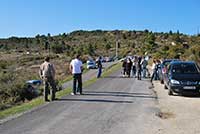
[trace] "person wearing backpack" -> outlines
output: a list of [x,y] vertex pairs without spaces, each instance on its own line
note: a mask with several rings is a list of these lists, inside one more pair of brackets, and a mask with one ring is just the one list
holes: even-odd
[[53,64],[51,62],[50,64],[50,59],[47,55],[47,57],[45,57],[45,59],[44,63],[41,64],[39,72],[40,77],[43,81],[44,85],[44,99],[45,101],[49,101],[48,98],[49,90],[49,86],[51,86],[51,89],[52,87],[50,94],[51,92],[51,101],[55,100],[56,91],[55,76],[55,69]]

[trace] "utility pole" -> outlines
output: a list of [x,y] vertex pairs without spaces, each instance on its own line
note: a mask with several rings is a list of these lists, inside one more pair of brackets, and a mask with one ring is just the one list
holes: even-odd
[[48,54],[50,57],[50,42],[49,44]]
[[117,39],[116,42],[116,56],[114,57],[118,58],[118,43],[119,43]]
[[116,56],[115,56],[118,60],[118,53],[119,41],[119,31],[117,31],[116,38]]
[[48,44],[48,54],[50,57],[50,51],[51,47],[50,44],[50,40],[51,36],[50,33],[48,33],[47,38],[48,42],[47,40]]

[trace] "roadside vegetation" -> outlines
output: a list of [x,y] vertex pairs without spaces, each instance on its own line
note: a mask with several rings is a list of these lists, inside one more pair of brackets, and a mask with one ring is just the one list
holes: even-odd
[[[2,110],[0,110],[0,119],[6,118],[7,117],[11,115],[15,115],[25,112],[29,110],[45,103],[43,100],[43,99],[42,95],[41,97],[36,98],[26,102],[26,103],[21,104],[17,105],[15,105],[12,107]],[[109,75],[113,72],[117,71],[121,66],[121,63],[117,63],[119,64],[114,64],[110,67],[104,70],[102,77],[108,76]],[[58,99],[65,95],[69,94],[70,92],[71,94],[72,89],[70,86],[69,88],[59,91],[56,94],[56,96]],[[84,82],[83,86],[85,87],[88,86],[96,81],[98,79],[95,77],[89,80],[85,82]]]
[[[174,32],[170,31],[167,33],[154,33],[148,30],[140,31],[122,31],[117,30],[113,31],[104,31],[100,30],[90,31],[85,31],[79,30],[68,34],[64,33],[56,36],[46,35],[38,35],[33,38],[25,38],[11,37],[7,39],[0,39],[0,55],[1,53],[0,62],[0,111],[25,102],[28,102],[36,97],[26,92],[26,80],[39,79],[38,73],[39,65],[42,63],[45,56],[50,54],[53,64],[54,62],[57,72],[57,82],[60,83],[70,79],[69,70],[68,71],[70,61],[76,53],[81,54],[84,63],[87,59],[91,57],[95,59],[99,55],[103,56],[114,57],[115,53],[116,42],[118,39],[118,50],[119,58],[123,58],[127,55],[143,55],[146,53],[152,57],[161,59],[164,58],[179,58],[185,60],[193,60],[200,63],[200,35],[191,36],[183,34],[178,31]],[[38,96],[42,95],[42,87],[41,91]]]

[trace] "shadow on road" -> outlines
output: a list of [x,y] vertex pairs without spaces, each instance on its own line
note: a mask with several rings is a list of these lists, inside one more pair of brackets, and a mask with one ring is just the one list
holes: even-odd
[[[137,81],[137,77],[131,77],[133,76],[129,77],[118,76],[120,75],[116,76],[105,76],[101,78],[112,78],[125,79],[136,79]],[[138,81],[143,81],[150,80],[150,78],[146,77],[147,78],[143,78],[140,80]]]
[[138,93],[132,92],[134,93],[127,92],[123,92],[117,91],[117,92],[103,91],[86,91],[88,90],[84,91],[84,93],[89,93],[87,94],[92,93],[105,94],[103,93],[108,94],[123,94],[128,95],[126,94],[133,95],[152,95],[149,93]]
[[130,78],[132,77],[128,77],[118,76],[105,76],[101,78],[124,78],[122,79],[126,78]]
[[85,96],[89,95],[87,96],[107,96],[122,97],[133,97],[144,98],[148,98],[152,99],[150,98],[156,99],[156,97],[151,94],[145,93],[134,93],[120,92],[110,92],[104,91],[106,92],[100,91],[102,92],[94,91],[85,91],[84,94]]
[[97,103],[95,102],[102,103],[133,103],[133,101],[119,101],[113,100],[99,99],[59,99],[55,101],[68,101],[81,102],[92,102]]

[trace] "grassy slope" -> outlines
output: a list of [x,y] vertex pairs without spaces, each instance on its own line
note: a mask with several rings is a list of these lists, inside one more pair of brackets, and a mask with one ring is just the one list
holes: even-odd
[[[43,97],[38,97],[40,98],[37,98],[29,102],[22,104],[18,106],[15,106],[11,108],[1,111],[0,112],[0,119],[6,118],[7,117],[13,115],[19,114],[34,108],[43,104],[45,104],[44,100],[43,102]],[[121,64],[119,63],[117,64],[116,64],[109,68],[105,70],[102,76],[104,77],[105,76],[109,75],[113,72],[117,71],[121,66]],[[66,88],[68,89],[62,90],[56,93],[57,98],[61,98],[61,97],[66,95],[70,93],[72,89],[70,88]],[[84,83],[84,87],[89,85],[95,82],[96,82],[97,78],[92,78],[92,79],[87,81]]]

